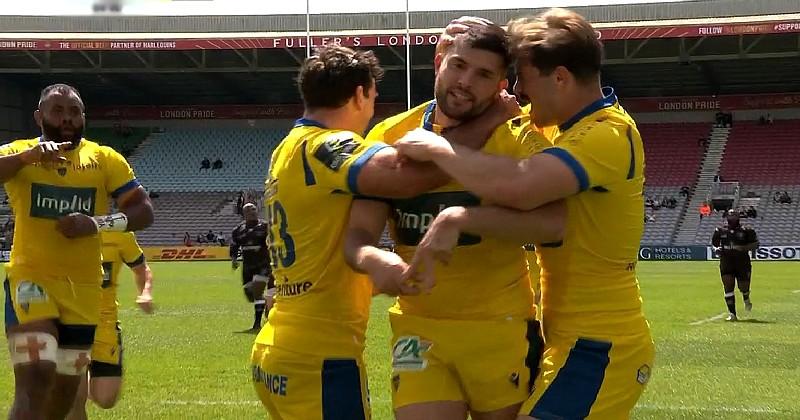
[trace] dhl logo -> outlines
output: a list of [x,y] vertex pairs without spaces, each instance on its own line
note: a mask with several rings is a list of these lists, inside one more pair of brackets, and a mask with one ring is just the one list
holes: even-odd
[[186,249],[172,249],[168,248],[162,250],[159,258],[162,260],[186,260],[207,259],[214,258],[214,256],[206,254],[205,250],[204,248]]

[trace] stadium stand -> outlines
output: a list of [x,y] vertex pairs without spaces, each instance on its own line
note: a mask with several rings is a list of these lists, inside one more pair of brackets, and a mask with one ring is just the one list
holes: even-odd
[[233,228],[242,220],[236,212],[235,194],[228,192],[166,192],[153,199],[155,214],[154,224],[148,229],[137,234],[141,245],[171,245],[183,244],[185,232],[189,233],[193,243],[196,243],[197,234],[204,235],[211,229],[214,233],[222,233],[227,240]]
[[[742,219],[743,224],[753,226],[759,235],[762,245],[781,245],[794,243],[800,235],[800,207],[797,200],[800,196],[800,158],[800,138],[797,133],[800,128],[800,120],[776,120],[771,124],[763,124],[758,121],[737,121],[731,131],[720,170],[720,176],[725,181],[739,181],[741,195],[759,197],[755,208],[758,214],[757,218]],[[707,244],[714,229],[722,223],[720,213],[714,213],[711,217],[703,219],[698,227],[694,243]],[[792,199],[792,203],[780,203],[775,198],[776,193],[787,192]]]
[[646,152],[646,163],[645,170],[646,180],[645,197],[660,201],[664,198],[674,197],[678,202],[678,206],[674,208],[661,207],[657,209],[646,208],[645,214],[650,218],[646,221],[642,243],[652,245],[664,245],[668,244],[677,226],[686,198],[680,194],[681,187],[690,187],[694,185],[704,152],[704,148],[698,140],[708,137],[711,127],[709,123],[651,123],[639,125]]
[[126,157],[131,155],[141,143],[150,133],[149,128],[139,127],[99,127],[86,129],[86,138],[111,147],[118,151]]
[[[795,243],[800,235],[800,205],[797,200],[800,195],[800,185],[773,185],[769,186],[745,186],[744,191],[752,192],[761,198],[757,206],[755,206],[757,213],[757,218],[741,218],[741,224],[756,229],[761,245],[783,245]],[[713,212],[711,216],[703,219],[698,227],[695,239],[695,243],[704,245],[708,244],[715,228],[722,225],[722,212]],[[793,198],[791,205],[774,201],[774,193],[785,191]]]
[[[130,160],[140,180],[150,191],[165,192],[223,192],[238,191],[254,187],[262,188],[267,172],[269,159],[271,152],[286,132],[274,129],[260,129],[210,128],[208,129],[177,129],[153,134],[141,144]],[[222,162],[222,169],[201,169],[201,163],[206,157],[213,163],[219,158]]]

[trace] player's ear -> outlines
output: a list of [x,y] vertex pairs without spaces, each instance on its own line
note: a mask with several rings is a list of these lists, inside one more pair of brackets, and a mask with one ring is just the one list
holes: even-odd
[[43,116],[40,110],[37,109],[33,114],[34,119],[39,127],[43,126],[42,125],[42,120]]
[[435,54],[434,61],[434,70],[435,74],[438,74],[441,65],[443,61],[444,54],[440,52],[440,53]]
[[356,87],[353,99],[354,99],[354,104],[358,110],[363,109],[366,105],[367,97],[366,95],[367,93],[364,87],[360,85]]
[[507,78],[505,78],[501,80],[498,87],[498,92],[503,90],[507,90],[509,86],[509,82]]
[[560,87],[564,87],[569,84],[575,80],[574,76],[566,67],[562,66],[557,66],[553,71],[551,75],[554,79],[555,83]]

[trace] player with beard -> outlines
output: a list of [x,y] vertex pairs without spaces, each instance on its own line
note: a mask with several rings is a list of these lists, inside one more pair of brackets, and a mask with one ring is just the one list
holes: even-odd
[[[407,158],[434,163],[465,186],[494,204],[524,211],[563,199],[568,209],[564,239],[556,245],[535,247],[541,264],[542,320],[545,347],[540,371],[535,380],[532,394],[520,409],[520,419],[627,419],[645,388],[653,367],[655,348],[643,310],[635,267],[643,228],[644,147],[634,119],[623,109],[611,88],[602,88],[600,73],[603,50],[594,28],[581,15],[565,9],[552,9],[536,16],[512,21],[508,30],[516,61],[517,83],[515,92],[531,101],[531,122],[540,127],[559,125],[552,147],[524,160],[477,152],[430,133],[421,141],[418,132],[394,145]],[[409,271],[429,283],[428,276],[437,275],[427,267],[456,254],[459,234],[524,239],[519,231],[520,218],[500,213],[492,206],[450,207],[438,215],[419,244]]]
[[[396,418],[400,420],[427,418],[465,419],[515,419],[520,405],[529,393],[530,368],[536,368],[538,359],[538,324],[533,320],[535,310],[523,243],[464,234],[448,266],[436,268],[438,282],[429,294],[399,297],[390,314],[393,336],[393,403]],[[417,128],[440,133],[480,118],[507,86],[506,73],[510,62],[505,32],[497,25],[484,21],[473,26],[436,55],[435,100],[381,122],[368,135],[367,139],[380,139],[390,144]],[[411,261],[417,244],[436,215],[446,207],[479,205],[482,200],[457,183],[451,183],[410,199],[381,200],[365,197],[355,200],[351,209],[345,253],[350,265],[374,278],[402,276],[404,261]],[[488,139],[475,136],[462,144],[494,154],[524,159],[550,144],[536,132],[520,130],[523,120],[515,118],[497,127]],[[557,204],[532,212],[532,216],[551,223],[529,223],[522,229],[529,232],[531,241],[554,242],[560,239],[562,208]],[[365,264],[362,255],[375,252],[377,241],[388,219],[398,255],[384,254],[386,262],[378,270]]]
[[[274,279],[272,275],[269,251],[267,245],[267,233],[269,228],[266,222],[258,218],[258,212],[256,206],[250,202],[242,207],[244,219],[232,232],[231,236],[230,253],[233,270],[238,269],[239,265],[238,258],[241,253],[243,261],[242,276],[243,290],[248,301],[254,304],[254,321],[251,331],[258,332],[261,327],[262,315],[270,310],[272,306],[272,301],[276,292]],[[265,300],[264,294],[265,288],[267,292]]]
[[724,289],[725,300],[729,313],[727,321],[737,321],[736,302],[734,289],[737,284],[742,295],[746,312],[752,309],[750,298],[750,286],[752,267],[749,252],[758,248],[759,244],[756,233],[752,228],[741,226],[738,213],[734,210],[729,210],[726,214],[727,225],[716,229],[712,238],[712,245],[719,254],[720,260],[720,274]]
[[[89,363],[89,351],[93,343],[100,310],[101,283],[103,276],[100,232],[118,232],[142,229],[152,224],[153,212],[148,196],[124,158],[112,149],[84,139],[82,135],[85,122],[83,101],[75,88],[62,84],[47,86],[42,92],[34,118],[43,132],[40,138],[15,141],[0,148],[0,178],[4,183],[16,221],[15,242],[5,280],[6,332],[15,379],[14,401],[9,414],[10,419],[64,418],[74,402],[77,389]],[[115,199],[119,213],[109,214],[109,197]]]

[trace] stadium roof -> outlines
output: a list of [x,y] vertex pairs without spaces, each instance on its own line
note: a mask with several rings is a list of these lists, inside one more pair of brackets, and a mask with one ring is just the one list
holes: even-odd
[[[60,16],[56,19],[51,16],[0,16],[0,27],[3,32],[35,32],[75,33],[98,32],[104,33],[193,32],[293,32],[306,31],[306,16],[299,14],[289,15],[206,16],[128,16],[124,15]],[[702,0],[661,3],[623,4],[600,6],[584,6],[572,8],[596,23],[735,17],[798,13],[798,0],[775,0],[765,1],[743,0]],[[311,26],[313,31],[330,31],[400,29],[405,28],[405,13],[395,12],[391,13],[323,14],[311,16]],[[429,11],[411,13],[411,27],[416,28],[441,28],[455,17],[465,15],[480,15],[498,22],[505,22],[515,17],[532,14],[543,9],[526,9]]]

